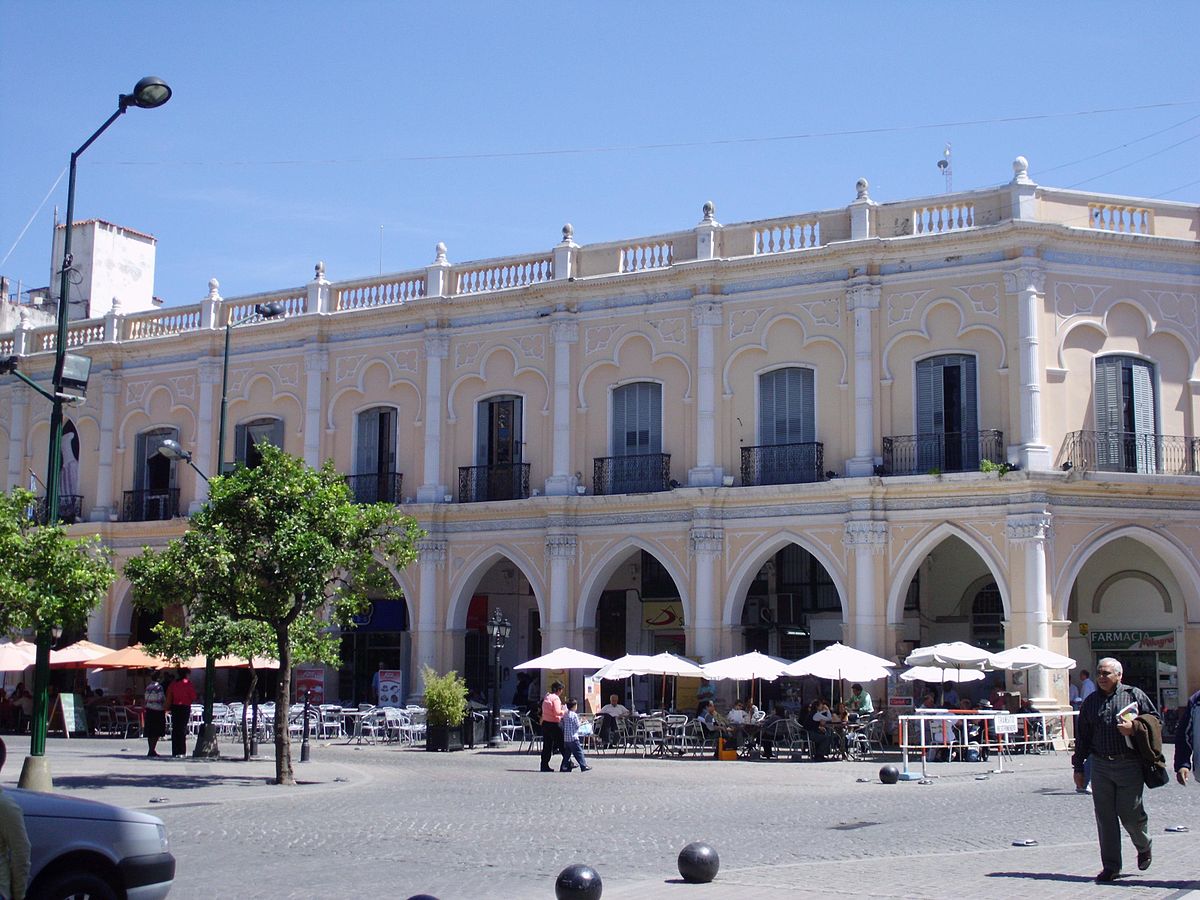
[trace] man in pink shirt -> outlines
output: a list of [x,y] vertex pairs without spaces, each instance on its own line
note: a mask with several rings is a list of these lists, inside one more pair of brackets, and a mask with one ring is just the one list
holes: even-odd
[[188,724],[190,717],[192,704],[196,702],[197,694],[189,679],[187,671],[181,669],[178,678],[167,687],[165,696],[166,704],[170,708],[172,725],[172,757],[177,758],[186,756],[186,746],[188,734]]
[[563,737],[561,722],[565,709],[562,699],[564,685],[560,682],[556,681],[551,684],[549,693],[542,700],[542,731],[541,772],[554,772],[549,761],[555,752],[561,753],[563,766],[569,766],[569,760]]

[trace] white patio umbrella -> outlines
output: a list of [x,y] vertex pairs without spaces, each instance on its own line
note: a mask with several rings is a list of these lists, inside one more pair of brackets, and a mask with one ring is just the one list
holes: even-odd
[[74,669],[87,667],[92,660],[113,653],[113,649],[85,640],[81,640],[60,650],[52,650],[50,654],[50,666],[55,669],[64,668]]
[[[663,652],[653,656],[630,654],[618,659],[596,672],[592,677],[610,680],[617,680],[639,675],[678,676],[704,678],[704,673],[700,666],[688,660],[667,652]],[[663,689],[665,701],[665,679]]]
[[713,680],[751,681],[751,704],[754,699],[756,679],[775,681],[788,665],[789,661],[755,651],[704,664],[700,666],[706,679]]
[[791,664],[783,670],[783,674],[790,676],[801,676],[810,675],[822,679],[834,679],[856,681],[870,681],[886,678],[895,664],[888,660],[840,643],[836,643]]
[[516,670],[535,670],[539,669],[554,670],[567,670],[571,669],[594,670],[608,665],[611,661],[605,658],[566,647],[561,647],[546,654],[519,664],[513,667]]
[[1016,647],[993,654],[992,665],[995,669],[1022,671],[1037,668],[1060,670],[1074,669],[1077,663],[1073,659],[1031,644],[1023,644]]
[[620,680],[644,673],[644,669],[651,657],[647,655],[633,654],[627,654],[609,663],[594,673],[593,678],[608,680]]
[[34,664],[36,656],[36,645],[30,642],[20,641],[0,644],[0,672],[22,672],[26,668]]
[[917,648],[904,660],[908,666],[937,666],[960,669],[977,669],[984,671],[990,670],[993,656],[991,652],[960,641],[956,641]]
[[929,666],[915,666],[900,674],[901,679],[907,681],[921,681],[930,684],[942,684],[946,682],[961,683],[981,680],[985,678],[985,673],[980,669],[959,669],[947,667]]

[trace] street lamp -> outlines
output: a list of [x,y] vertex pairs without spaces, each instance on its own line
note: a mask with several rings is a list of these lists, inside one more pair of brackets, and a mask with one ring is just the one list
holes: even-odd
[[173,460],[181,460],[191,467],[205,482],[209,482],[208,476],[196,466],[193,460],[193,454],[176,441],[172,439],[165,439],[158,449],[158,453],[166,458]]
[[[233,328],[283,316],[286,311],[282,303],[274,301],[255,305],[253,314],[236,321],[228,319],[225,326],[218,436],[217,473],[222,475],[225,470],[225,444],[228,398],[227,393],[231,335]],[[203,709],[203,725],[199,732],[193,754],[197,758],[213,758],[220,756],[213,717],[215,697],[215,657],[209,654],[206,658]],[[203,477],[208,480],[192,463],[188,452],[187,457],[180,456]],[[165,441],[164,446],[177,443],[172,441]]]
[[512,625],[503,614],[500,609],[496,607],[487,623],[486,628],[493,652],[492,726],[492,733],[488,744],[489,748],[498,749],[503,743],[500,727],[500,652],[504,647],[511,632]]
[[[54,525],[60,517],[59,502],[63,405],[77,398],[63,392],[66,387],[79,387],[78,375],[67,370],[68,359],[67,348],[70,273],[74,269],[71,251],[77,164],[78,159],[104,131],[131,106],[146,109],[156,108],[166,103],[172,95],[170,87],[158,77],[148,76],[137,82],[132,93],[119,95],[117,110],[70,156],[68,193],[58,307],[52,391],[38,390],[50,399],[52,406],[46,479],[47,485],[47,525]],[[21,788],[46,791],[53,789],[48,762],[44,756],[48,715],[49,658],[51,637],[47,623],[39,623],[36,635],[37,653],[36,657],[30,755],[25,760],[19,782]],[[83,381],[85,385],[87,372],[84,368]]]

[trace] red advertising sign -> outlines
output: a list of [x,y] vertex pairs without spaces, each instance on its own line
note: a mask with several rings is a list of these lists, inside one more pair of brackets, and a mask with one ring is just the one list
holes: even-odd
[[317,705],[324,703],[324,668],[320,666],[297,666],[293,671],[293,677],[295,689],[296,702],[303,702],[306,690],[311,692],[310,703]]

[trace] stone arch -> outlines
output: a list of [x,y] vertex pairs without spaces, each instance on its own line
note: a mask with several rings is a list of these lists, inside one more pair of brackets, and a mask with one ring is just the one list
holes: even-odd
[[844,570],[823,546],[805,538],[802,534],[791,531],[784,531],[759,541],[753,552],[734,566],[729,582],[729,587],[720,612],[720,623],[727,627],[739,627],[746,596],[755,575],[778,551],[791,544],[797,545],[813,556],[825,569],[837,590],[841,607],[843,624],[850,622],[847,586]]
[[1173,604],[1169,593],[1160,580],[1147,573],[1136,570],[1124,570],[1113,574],[1104,579],[1098,587],[1093,598],[1092,613],[1097,614],[1101,612],[1102,604],[1105,593],[1116,583],[1125,579],[1141,580],[1149,584],[1155,589],[1163,603],[1163,611],[1169,614],[1173,613]]
[[887,599],[887,625],[892,626],[901,626],[904,620],[904,603],[911,581],[927,555],[949,537],[958,538],[977,554],[983,562],[1000,592],[1006,618],[1011,617],[1011,595],[1009,586],[1004,576],[1005,567],[989,546],[962,526],[949,522],[942,522],[930,528],[907,546],[895,565]]
[[548,609],[545,601],[546,591],[541,572],[527,555],[509,546],[498,544],[481,550],[465,563],[462,574],[452,581],[449,592],[450,600],[446,610],[445,627],[447,631],[460,630],[464,627],[471,598],[475,590],[491,567],[502,560],[511,563],[524,575],[530,586],[542,623],[548,622]]
[[655,542],[639,537],[629,536],[608,548],[592,562],[579,581],[580,591],[577,601],[575,628],[590,628],[594,626],[601,593],[619,566],[624,563],[632,551],[644,551],[654,556],[670,575],[678,589],[686,623],[693,622],[692,600],[688,590],[690,583],[687,573],[681,570],[672,555]]

